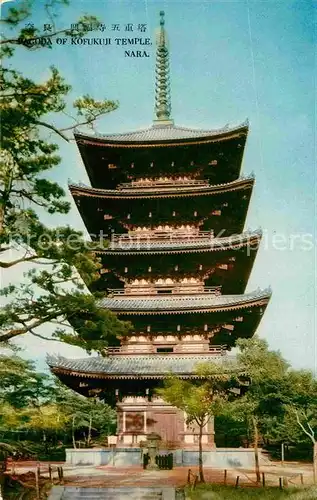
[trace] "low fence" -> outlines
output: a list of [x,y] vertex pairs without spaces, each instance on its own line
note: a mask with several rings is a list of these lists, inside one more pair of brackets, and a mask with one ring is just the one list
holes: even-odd
[[[277,473],[263,472],[260,475],[260,479],[257,481],[255,477],[251,476],[250,472],[247,473],[242,470],[237,471],[238,474],[234,473],[234,470],[224,469],[225,470],[217,469],[213,469],[212,471],[204,469],[204,474],[206,477],[206,482],[226,486],[234,486],[235,488],[244,487],[253,487],[264,488],[268,486],[273,487],[275,486],[281,489],[298,486],[304,486],[304,477],[303,473],[289,474],[282,475],[281,470]],[[199,475],[195,470],[193,473],[192,469],[188,469],[187,480],[187,484],[193,491],[199,482]]]
[[[62,466],[50,464],[45,465],[38,463],[34,463],[33,468],[28,461],[28,466],[25,467],[25,472],[21,474],[21,462],[16,463],[13,461],[7,461],[4,473],[12,479],[10,480],[16,481],[27,490],[28,489],[35,491],[35,495],[36,500],[40,500],[41,496],[41,491],[48,479],[52,485],[64,484],[64,470]],[[19,474],[16,473],[19,468]]]
[[[164,455],[157,455],[155,458],[156,465],[157,465],[159,469],[164,470],[169,470],[173,469],[173,455],[171,452],[170,454]],[[149,462],[149,454],[144,454],[143,457],[143,469],[146,469]]]

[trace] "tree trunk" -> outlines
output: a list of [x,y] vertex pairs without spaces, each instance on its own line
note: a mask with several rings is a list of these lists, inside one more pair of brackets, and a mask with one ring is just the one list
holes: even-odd
[[90,415],[89,422],[88,433],[87,442],[87,446],[89,447],[91,442],[91,438],[92,422],[92,415]]
[[4,221],[4,207],[3,203],[0,203],[0,235],[3,231]]
[[200,424],[199,422],[199,478],[200,482],[204,483],[205,482],[203,468],[203,464],[202,445],[202,436],[204,424],[203,420]]
[[5,485],[5,481],[6,477],[4,473],[2,472],[0,472],[0,500],[4,500],[5,496],[4,498],[5,491],[4,493]]
[[317,480],[317,441],[315,441],[313,447],[313,476],[314,484],[316,484]]
[[74,414],[72,421],[72,436],[73,448],[76,449],[75,432],[75,416]]
[[258,443],[259,439],[257,422],[256,417],[252,416],[252,420],[254,433],[254,449],[255,463],[255,467],[256,479],[257,483],[261,481],[260,468],[259,464],[259,460]]

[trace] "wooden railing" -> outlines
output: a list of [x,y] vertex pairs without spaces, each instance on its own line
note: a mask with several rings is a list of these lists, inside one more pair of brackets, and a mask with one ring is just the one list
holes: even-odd
[[129,183],[122,183],[118,185],[118,189],[128,189],[142,187],[148,188],[163,187],[168,187],[177,185],[180,186],[192,186],[209,185],[205,180],[193,179],[168,179],[166,180],[145,180],[133,181]]
[[187,295],[200,294],[206,294],[218,296],[221,295],[221,286],[202,287],[198,284],[189,284],[179,285],[175,286],[166,284],[158,284],[154,286],[140,285],[131,286],[127,288],[108,289],[108,296],[112,297],[117,296],[133,297],[136,296],[156,296]]
[[[122,354],[151,354],[156,353],[159,355],[171,355],[175,354],[187,355],[197,354],[197,351],[190,351],[176,350],[172,352],[161,353],[157,353],[156,349],[160,346],[157,343],[146,347],[140,344],[132,348],[127,346],[109,346],[104,349],[105,355]],[[203,350],[199,353],[212,353],[217,354],[223,356],[227,354],[227,345],[214,345],[212,346],[208,346],[208,350]]]
[[148,241],[149,243],[162,241],[163,242],[170,241],[177,242],[188,241],[192,240],[199,241],[205,240],[208,241],[214,237],[214,231],[199,231],[195,232],[187,231],[182,231],[182,232],[175,230],[169,232],[167,231],[157,231],[153,230],[151,231],[145,231],[135,232],[127,234],[112,234],[111,239],[111,243],[120,244],[134,244],[138,242],[144,242]]

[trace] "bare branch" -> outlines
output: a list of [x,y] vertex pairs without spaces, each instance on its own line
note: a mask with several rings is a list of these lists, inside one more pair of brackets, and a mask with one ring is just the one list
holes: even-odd
[[20,258],[13,261],[7,262],[0,261],[0,268],[2,268],[6,269],[11,267],[17,264],[24,262],[33,261],[39,257],[36,255],[33,256]]
[[[70,142],[70,138],[69,138],[60,130],[54,126],[45,122],[39,121],[40,120],[35,120],[33,123],[36,125],[42,126],[47,128],[53,131],[59,135],[59,136],[65,140],[65,141]],[[62,130],[66,130],[68,129],[64,129]],[[70,127],[73,128],[75,127]]]
[[34,336],[46,341],[52,341],[59,342],[61,341],[57,338],[49,338],[45,337],[40,334],[36,333],[32,330],[30,330],[30,332],[28,333],[30,333]]
[[59,315],[62,313],[56,311],[54,314],[48,315],[40,320],[32,321],[34,322],[30,325],[26,325],[25,322],[20,321],[25,326],[22,328],[10,329],[10,330],[4,333],[0,333],[0,342],[4,342],[23,334],[30,332],[35,328],[42,325],[44,323],[48,322],[52,319],[57,318],[55,317]]
[[296,417],[297,422],[303,431],[312,441],[315,444],[316,441],[314,437],[314,433],[312,434],[308,431],[307,430],[301,422],[299,416],[297,409],[294,409],[294,410]]

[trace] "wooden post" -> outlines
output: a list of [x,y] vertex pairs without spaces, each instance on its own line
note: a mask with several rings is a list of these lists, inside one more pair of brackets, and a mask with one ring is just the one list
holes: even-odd
[[301,484],[304,485],[304,482],[303,473],[300,474]]
[[235,488],[237,488],[239,484],[239,476],[237,476],[235,486]]
[[315,440],[313,448],[313,479],[315,485],[317,481],[317,440]]
[[265,473],[262,473],[262,484],[264,488],[265,486]]
[[50,463],[48,467],[49,478],[52,483],[52,468]]
[[198,480],[198,476],[196,473],[193,484],[193,489],[197,488],[196,487],[196,485]]
[[282,482],[282,478],[280,476],[279,481],[279,487],[282,491],[283,487]]
[[257,420],[254,415],[252,418],[254,434],[254,448],[255,464],[256,482],[259,483],[261,479],[260,470],[259,458],[258,445],[259,439],[258,424]]
[[190,468],[188,471],[187,479],[187,483],[190,484],[190,480],[191,470]]
[[40,500],[40,496],[39,483],[39,467],[37,467],[35,471],[35,475],[36,491],[36,499],[39,500]]
[[224,470],[224,485],[227,485],[227,470]]

